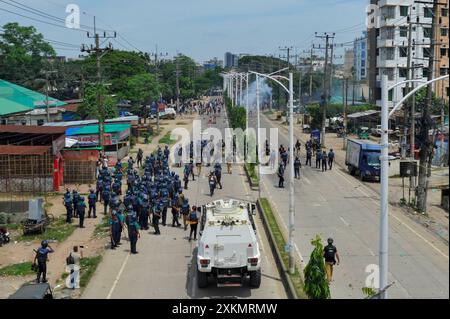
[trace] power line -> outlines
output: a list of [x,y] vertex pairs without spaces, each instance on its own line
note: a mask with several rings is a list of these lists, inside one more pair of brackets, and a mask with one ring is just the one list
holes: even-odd
[[[30,13],[43,17],[47,19],[53,20],[57,22],[60,22],[65,23],[66,19],[58,17],[47,13],[42,11],[26,5],[14,0],[7,0],[14,3],[18,5],[16,5],[9,3],[3,0],[0,0],[0,1],[9,5]],[[86,25],[80,24],[80,26],[82,26],[87,29],[83,29],[83,31],[88,31],[88,29],[93,29],[93,27]],[[100,29],[98,30],[106,31],[110,32],[112,30],[108,30]]]

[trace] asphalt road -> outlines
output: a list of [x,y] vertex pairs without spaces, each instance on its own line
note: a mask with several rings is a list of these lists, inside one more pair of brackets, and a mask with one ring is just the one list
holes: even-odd
[[[128,243],[125,239],[122,246],[116,250],[107,250],[103,260],[82,296],[85,299],[130,299],[134,298],[147,299],[156,299],[173,298],[177,299],[198,298],[244,298],[275,299],[286,298],[286,294],[281,281],[260,220],[259,215],[256,219],[258,237],[262,256],[262,283],[260,289],[250,289],[247,284],[241,288],[217,288],[212,281],[207,289],[198,289],[196,281],[196,241],[188,242],[189,233],[180,228],[166,227],[161,227],[161,236],[154,236],[151,228],[149,232],[142,232],[137,245],[139,254],[130,256]],[[232,175],[228,175],[224,166],[223,183],[224,189],[216,191],[212,199],[209,195],[209,189],[207,179],[203,176],[189,183],[189,189],[184,192],[189,199],[191,204],[202,205],[216,199],[227,198],[233,198],[247,200],[253,200],[254,196],[245,182],[243,172],[239,166],[234,166]],[[225,125],[223,117],[214,126],[220,129]],[[171,226],[171,215],[169,209],[168,220]],[[205,129],[207,124],[204,118],[202,124]],[[178,174],[182,177],[181,170],[177,168]],[[203,167],[202,175],[208,171]]]
[[[332,298],[363,298],[362,288],[366,286],[367,279],[371,272],[370,267],[378,264],[379,212],[380,214],[379,194],[352,177],[343,169],[339,167],[324,173],[315,169],[315,161],[313,157],[313,168],[303,166],[301,173],[301,180],[295,180],[295,233],[296,255],[307,264],[312,248],[310,241],[318,233],[325,242],[328,237],[333,237],[341,258],[341,264],[335,268],[335,280],[331,285]],[[390,211],[389,238],[389,283],[395,282],[388,292],[390,298],[449,298],[449,269],[448,246],[420,225],[411,220],[401,212],[391,207]],[[285,174],[287,189],[279,189],[277,175],[263,175],[262,194],[267,196],[284,222],[283,227],[287,230],[289,211],[289,168]],[[279,143],[288,148],[288,136],[283,130],[279,130]],[[266,128],[277,127],[275,123],[262,116],[261,126]],[[302,145],[302,165],[305,164],[305,151]],[[253,117],[250,121],[250,127],[256,127],[256,121]]]

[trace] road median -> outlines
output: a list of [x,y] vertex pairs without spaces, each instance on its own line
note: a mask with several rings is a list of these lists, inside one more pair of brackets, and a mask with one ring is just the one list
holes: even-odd
[[287,293],[290,299],[307,299],[307,298],[303,290],[303,281],[298,266],[296,266],[294,274],[290,274],[288,269],[289,267],[289,255],[285,249],[287,242],[279,226],[269,201],[265,198],[262,198],[257,201],[257,207],[263,221],[264,228],[268,236],[269,243],[274,254],[276,264]]

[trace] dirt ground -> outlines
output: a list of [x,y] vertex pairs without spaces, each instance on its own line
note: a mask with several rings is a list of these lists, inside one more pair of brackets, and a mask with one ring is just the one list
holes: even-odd
[[[50,246],[55,249],[55,253],[49,255],[49,261],[47,267],[48,271],[47,276],[50,284],[53,288],[66,270],[66,258],[74,246],[85,246],[82,250],[84,257],[91,257],[102,253],[108,245],[108,238],[97,239],[93,237],[95,226],[101,222],[103,215],[103,205],[97,202],[97,219],[85,219],[85,229],[76,228],[72,235],[67,238],[63,243],[54,243],[50,242]],[[0,268],[14,264],[33,261],[35,254],[33,250],[39,248],[40,241],[23,242],[23,241],[18,242],[14,239],[21,235],[20,230],[17,231],[11,231],[12,237],[11,243],[0,248]],[[130,155],[134,157],[140,147],[144,151],[144,155],[148,155],[157,148],[159,139],[175,128],[179,127],[183,127],[189,130],[193,120],[198,116],[194,114],[181,117],[177,116],[176,120],[161,120],[161,127],[162,131],[158,137],[152,138],[152,143],[147,145],[139,143],[131,150]],[[76,188],[82,194],[88,194],[91,185],[84,184],[82,185],[66,185],[61,189],[59,194],[47,198],[47,201],[53,205],[47,211],[56,218],[61,216],[65,216],[65,210],[62,198],[66,188],[72,189]],[[6,298],[16,291],[22,285],[35,279],[34,275],[24,277],[2,277],[0,280],[0,299]],[[74,224],[78,224],[78,219],[74,219]]]

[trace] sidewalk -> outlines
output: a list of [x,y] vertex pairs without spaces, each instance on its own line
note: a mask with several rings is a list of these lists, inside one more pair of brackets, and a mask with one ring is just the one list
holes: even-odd
[[[440,206],[441,197],[440,196],[441,192],[434,189],[428,189],[428,215],[423,215],[410,208],[399,205],[403,196],[402,183],[402,178],[399,177],[399,165],[400,161],[396,160],[391,162],[389,173],[390,177],[389,182],[389,201],[391,205],[402,209],[404,213],[437,235],[448,244],[449,240],[449,213]],[[336,133],[326,133],[326,143],[327,149],[333,148],[335,155],[335,162],[344,172],[349,173],[345,164],[346,151],[343,148],[343,139],[337,137]],[[430,181],[431,185],[448,183],[449,171],[448,167],[442,169],[434,168],[432,174]],[[301,141],[302,145],[301,151],[304,152],[304,145],[310,138],[310,133],[303,133],[298,125],[294,127],[294,141],[297,137]],[[380,184],[375,182],[360,182],[378,194],[380,194]],[[279,126],[287,132],[289,127],[281,121],[277,121],[273,116],[262,115],[274,122],[277,122]],[[407,202],[409,196],[408,191],[409,179],[405,178],[405,197]],[[415,197],[413,189],[411,192],[411,198]],[[356,138],[356,136],[349,136]]]

